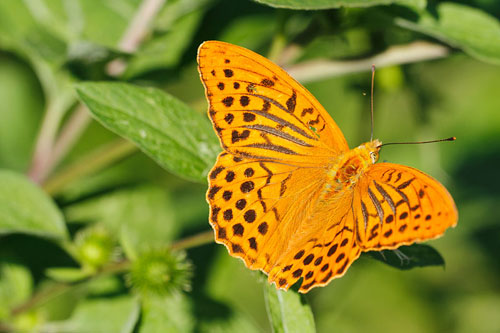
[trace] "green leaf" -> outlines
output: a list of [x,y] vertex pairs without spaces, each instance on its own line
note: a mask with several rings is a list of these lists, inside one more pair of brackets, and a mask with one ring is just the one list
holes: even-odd
[[50,197],[38,187],[32,183],[23,175],[10,171],[0,169],[0,234],[18,232],[56,238],[67,238],[67,232],[64,220],[62,215]]
[[0,259],[0,320],[8,318],[13,307],[17,306],[28,299],[32,292],[33,280],[29,269],[12,259],[4,257]]
[[455,47],[461,48],[465,52],[471,56],[483,61],[495,64],[500,64],[500,22],[494,17],[478,9],[459,4],[447,2],[438,4],[433,12],[426,11],[422,12],[416,21],[404,18],[398,18],[394,21],[399,26],[433,36],[438,39]]
[[213,164],[220,149],[212,127],[206,118],[169,94],[154,88],[144,88],[122,83],[95,83],[90,82],[78,84],[76,88],[78,93],[83,102],[87,105],[96,119],[109,129],[137,144],[141,149],[163,167],[172,172],[187,179],[200,182],[205,181],[206,175]]
[[291,289],[287,291],[279,290],[273,285],[265,282],[265,297],[266,307],[274,332],[315,332],[315,326],[314,319],[311,308],[307,303],[304,296]]
[[40,331],[48,331],[56,333],[105,332],[117,332],[124,333],[133,332],[135,326],[140,314],[140,307],[136,298],[128,295],[106,298],[93,298],[87,299],[79,303],[70,319],[62,322],[54,322],[46,324],[47,328]]
[[328,9],[344,7],[365,7],[381,5],[398,4],[405,5],[416,8],[425,8],[427,0],[253,0],[255,1],[273,7],[301,10],[311,10]]
[[402,246],[395,250],[372,251],[368,253],[371,257],[393,267],[403,270],[407,270],[415,267],[438,266],[444,266],[445,264],[444,260],[438,251],[429,245],[419,244],[414,244],[409,246]]
[[77,203],[65,209],[65,214],[70,221],[96,221],[105,226],[119,238],[128,258],[134,259],[142,251],[151,247],[163,246],[173,239],[179,226],[175,222],[175,212],[170,195],[160,187],[154,186],[142,186],[132,189],[117,191],[110,194]]
[[83,270],[79,268],[65,267],[53,267],[55,268],[50,268],[45,271],[45,274],[49,277],[57,281],[70,283],[80,281],[91,276],[92,272]]
[[195,319],[192,313],[190,300],[183,293],[176,293],[166,297],[156,297],[144,298],[142,306],[142,314],[141,323],[138,330],[139,333],[172,332],[193,332]]

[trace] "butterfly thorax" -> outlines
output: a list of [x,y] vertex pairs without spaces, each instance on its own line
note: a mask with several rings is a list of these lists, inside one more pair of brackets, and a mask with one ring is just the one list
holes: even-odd
[[364,143],[357,147],[348,151],[337,157],[328,170],[327,179],[323,195],[322,194],[323,199],[333,198],[340,193],[345,193],[345,191],[352,188],[357,182],[359,178],[367,168],[378,160],[378,153],[380,149],[381,142],[377,139],[372,141]]

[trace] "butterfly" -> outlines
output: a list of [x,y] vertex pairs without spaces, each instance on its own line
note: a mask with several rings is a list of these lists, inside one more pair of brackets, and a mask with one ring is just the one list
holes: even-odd
[[223,148],[208,176],[207,200],[210,206],[209,221],[214,230],[216,242],[224,244],[231,255],[242,259],[248,268],[265,272],[270,283],[275,283],[277,288],[285,290],[303,278],[299,291],[304,293],[315,287],[327,285],[331,280],[342,276],[363,251],[390,249],[441,236],[448,227],[456,225],[458,217],[456,206],[448,191],[436,180],[414,168],[392,163],[377,163],[381,142],[375,139],[350,150],[339,127],[311,93],[271,61],[245,48],[219,41],[207,41],[200,45],[197,58],[199,71],[209,104],[208,114]]

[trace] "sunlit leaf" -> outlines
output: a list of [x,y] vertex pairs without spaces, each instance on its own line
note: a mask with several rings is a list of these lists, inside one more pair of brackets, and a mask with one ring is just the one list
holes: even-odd
[[220,149],[214,133],[208,120],[204,115],[198,113],[171,95],[154,88],[144,88],[122,83],[94,83],[88,82],[77,85],[77,91],[81,99],[89,108],[95,118],[108,128],[120,135],[134,142],[147,154],[164,168],[184,178],[196,181],[204,181],[209,169],[211,168]]

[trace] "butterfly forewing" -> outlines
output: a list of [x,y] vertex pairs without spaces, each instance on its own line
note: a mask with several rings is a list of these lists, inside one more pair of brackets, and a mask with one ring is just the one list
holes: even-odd
[[326,165],[332,157],[348,149],[345,139],[337,126],[328,114],[312,95],[280,68],[261,56],[243,48],[222,42],[204,42],[199,49],[198,56],[199,70],[210,104],[209,116],[225,150],[235,155],[251,158],[284,161],[298,165]]
[[401,245],[438,237],[449,227],[455,225],[458,217],[457,211],[452,198],[445,188],[433,178],[413,168],[391,163],[379,163],[371,166],[362,176],[355,189],[354,210],[357,214],[357,239],[363,249],[393,249]]

